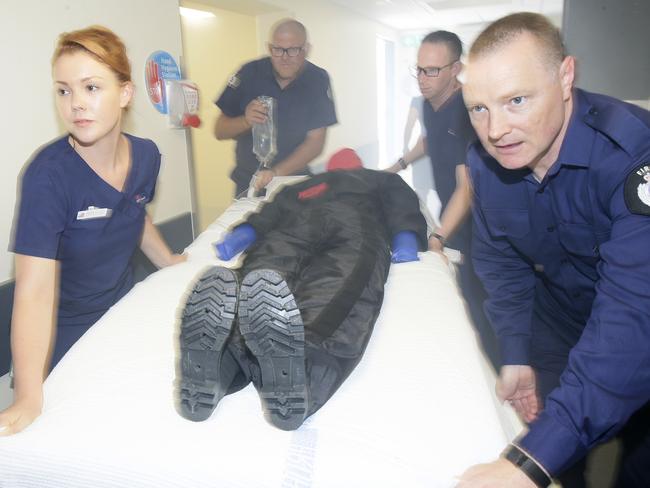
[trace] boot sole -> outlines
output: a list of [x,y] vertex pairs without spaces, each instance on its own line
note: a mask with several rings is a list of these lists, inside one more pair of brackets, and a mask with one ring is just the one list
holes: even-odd
[[240,291],[239,326],[246,345],[256,357],[260,365],[261,381],[260,395],[265,416],[270,423],[283,430],[295,430],[302,424],[307,415],[308,397],[305,362],[305,338],[303,322],[293,295],[283,277],[276,270],[254,270],[243,279]]
[[220,366],[222,354],[233,325],[237,310],[238,294],[237,277],[233,271],[222,267],[213,267],[204,272],[194,287],[183,309],[180,339],[181,349],[181,378],[179,394],[181,416],[193,421],[203,421],[209,417],[225,394],[228,386],[220,384]]

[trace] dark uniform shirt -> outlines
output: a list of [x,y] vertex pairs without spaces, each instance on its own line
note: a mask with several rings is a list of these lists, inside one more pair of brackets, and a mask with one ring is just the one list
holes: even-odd
[[[476,140],[476,135],[469,119],[469,115],[464,103],[461,90],[457,90],[437,111],[425,100],[423,106],[423,119],[426,132],[426,143],[427,153],[431,161],[436,189],[441,202],[441,210],[443,213],[456,188],[456,166],[465,164],[468,146]],[[471,219],[466,219],[448,241],[447,246],[468,253],[471,240]]]
[[605,96],[575,90],[573,113],[557,160],[540,183],[528,169],[515,171],[502,168],[480,145],[473,145],[467,157],[475,192],[473,251],[474,265],[489,295],[485,308],[499,336],[504,364],[530,364],[531,341],[544,341],[544,337],[531,337],[531,318],[535,306],[567,328],[562,334],[575,337],[559,386],[545,400],[544,409],[520,443],[553,474],[558,474],[598,443],[617,433],[632,413],[650,400],[650,200],[643,202],[640,188],[650,170],[650,112]]
[[[306,60],[299,76],[283,89],[277,83],[270,58],[266,57],[245,64],[229,81],[227,86],[215,103],[227,117],[235,117],[244,115],[246,106],[258,96],[270,96],[276,99],[277,107],[277,153],[270,166],[272,166],[288,157],[305,139],[309,131],[335,124],[337,120],[327,72]],[[253,145],[252,131],[246,131],[236,138],[236,166],[231,175],[231,179],[240,187],[246,187],[259,165],[252,149]],[[308,174],[306,169],[298,174]]]
[[160,165],[160,153],[152,141],[127,135],[131,146],[131,167],[122,192],[118,191],[95,173],[70,145],[67,136],[57,140],[40,151],[24,173],[13,251],[20,254],[58,260],[61,266],[58,326],[90,326],[132,287],[133,281],[130,260],[141,239],[146,211],[145,206],[153,198]]

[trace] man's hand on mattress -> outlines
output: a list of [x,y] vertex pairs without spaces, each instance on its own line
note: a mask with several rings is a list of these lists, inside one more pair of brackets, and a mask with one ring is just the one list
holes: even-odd
[[42,400],[28,400],[24,401],[18,401],[0,413],[0,436],[8,436],[20,432],[28,426],[41,414],[42,408]]
[[506,365],[501,368],[501,372],[496,385],[496,394],[501,401],[508,401],[522,418],[525,422],[530,423],[536,418],[540,410],[541,402],[537,394],[535,373],[532,367],[524,365]]
[[442,240],[432,235],[432,236],[429,237],[428,242],[428,249],[435,252],[442,253],[444,248]]
[[255,189],[258,191],[266,187],[270,182],[276,174],[272,167],[267,169],[262,169],[256,173],[257,178],[255,180]]
[[429,251],[432,251],[439,254],[447,264],[449,261],[447,256],[444,252],[444,239],[440,234],[434,233],[429,237],[428,242],[428,247]]
[[428,250],[436,253],[440,255],[443,259],[446,264],[448,264],[449,260],[448,256],[444,252],[444,246],[442,242],[438,237],[430,236],[428,240]]
[[386,167],[383,171],[391,173],[397,173],[402,170],[405,169],[399,162],[397,162],[395,163],[387,168]]
[[500,459],[491,463],[472,466],[462,474],[455,488],[536,488],[536,486],[527,475],[513,464],[504,459]]

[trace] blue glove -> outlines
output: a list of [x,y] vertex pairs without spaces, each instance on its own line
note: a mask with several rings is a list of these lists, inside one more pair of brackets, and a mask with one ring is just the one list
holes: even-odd
[[249,224],[243,224],[238,226],[225,236],[225,238],[220,242],[215,244],[218,258],[226,262],[239,253],[247,249],[257,238],[255,229]]
[[394,236],[392,242],[392,251],[391,262],[396,263],[410,262],[419,260],[417,255],[418,247],[417,236],[414,231],[401,231]]

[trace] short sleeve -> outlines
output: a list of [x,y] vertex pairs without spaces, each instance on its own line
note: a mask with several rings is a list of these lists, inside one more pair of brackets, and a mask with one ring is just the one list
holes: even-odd
[[148,149],[147,160],[149,162],[148,169],[148,178],[145,184],[147,193],[150,195],[149,202],[154,199],[157,183],[161,165],[162,156],[156,144],[152,141],[147,141],[151,144]]
[[416,194],[399,175],[391,173],[376,172],[379,183],[379,191],[386,227],[389,231],[391,237],[403,231],[411,231],[415,233],[418,239],[419,251],[426,251],[428,246],[426,221],[420,210],[420,203]]
[[228,117],[236,117],[244,114],[244,107],[242,107],[242,102],[244,94],[243,80],[246,76],[244,68],[240,68],[240,70],[229,78],[227,85],[215,103],[220,110]]
[[15,253],[52,259],[56,259],[59,246],[60,237],[65,227],[68,204],[63,187],[55,182],[51,174],[43,164],[34,166],[33,162],[23,176],[18,217],[16,220],[15,239],[11,250]]
[[461,144],[461,150],[465,156],[462,164],[466,163],[468,150],[473,143],[477,141],[477,135],[471,123],[468,113],[463,104],[459,109],[456,127],[456,132]]
[[312,130],[333,125],[337,123],[335,108],[332,91],[328,74],[322,69],[319,77],[318,77],[313,90],[312,99],[313,109],[311,119],[309,120],[307,130]]
[[461,126],[459,130],[459,135],[462,141],[465,152],[467,152],[470,145],[474,143],[478,139],[474,129],[469,120],[469,118],[466,118]]
[[412,97],[411,104],[411,108],[417,111],[418,117],[418,121],[420,125],[421,136],[426,138],[426,130],[424,122],[424,103],[425,101],[423,96]]

